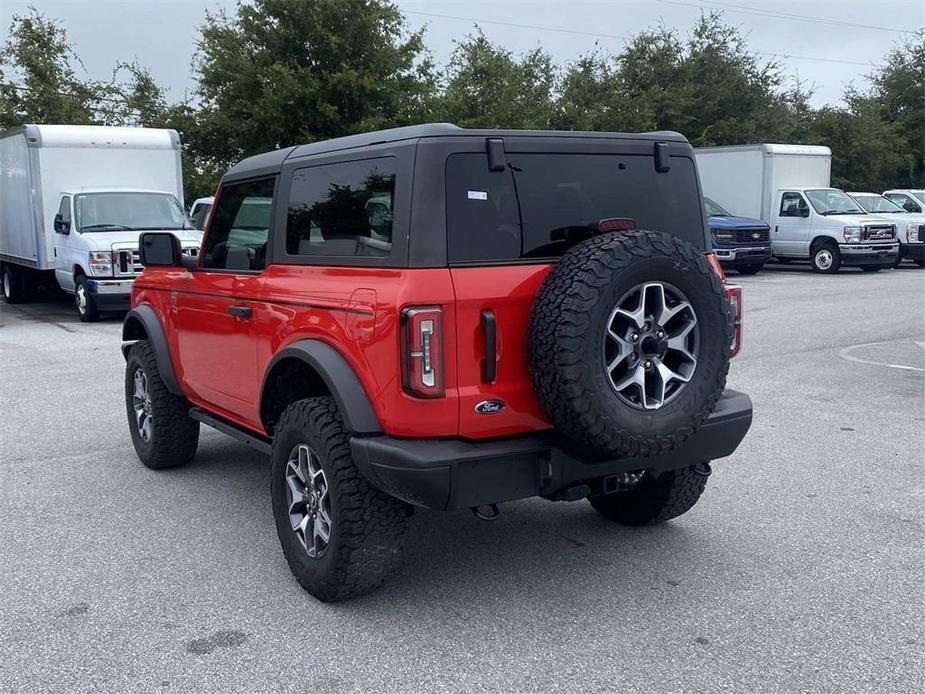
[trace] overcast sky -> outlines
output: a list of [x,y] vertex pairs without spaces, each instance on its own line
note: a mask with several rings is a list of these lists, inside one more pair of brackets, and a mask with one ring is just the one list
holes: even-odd
[[[592,48],[596,40],[605,50],[619,51],[627,37],[660,22],[685,34],[703,9],[725,9],[725,19],[746,33],[753,49],[769,59],[777,54],[787,72],[815,86],[814,104],[840,103],[844,87],[851,82],[863,88],[867,83],[865,76],[908,31],[925,25],[925,4],[922,0],[769,2],[674,0],[576,2],[523,0],[497,0],[493,2],[399,0],[398,4],[412,28],[427,27],[426,42],[439,64],[446,63],[455,41],[471,31],[476,22],[490,39],[520,53],[540,45],[560,63],[567,63]],[[29,4],[64,23],[74,50],[84,61],[89,77],[107,80],[115,61],[136,59],[151,70],[157,81],[168,88],[170,100],[180,100],[194,82],[190,66],[204,12],[224,7],[233,11],[235,0],[108,0],[0,0],[0,43],[6,39],[12,15],[26,12]]]

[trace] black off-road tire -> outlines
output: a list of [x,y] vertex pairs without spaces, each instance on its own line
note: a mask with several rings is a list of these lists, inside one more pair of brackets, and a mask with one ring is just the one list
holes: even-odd
[[[275,522],[283,553],[293,574],[304,589],[321,601],[333,602],[364,594],[378,587],[400,563],[409,507],[369,483],[361,474],[353,461],[346,428],[333,397],[314,397],[293,402],[283,411],[275,427],[271,472],[271,493]],[[331,510],[331,530],[329,544],[318,558],[310,556],[290,524],[286,484],[286,474],[290,453],[301,444],[307,445],[317,456],[327,481]]]
[[[99,320],[100,314],[95,297],[89,290],[87,286],[87,281],[85,275],[80,275],[76,278],[75,287],[75,307],[82,322],[95,322]],[[81,302],[83,298],[83,305]]]
[[[822,274],[834,274],[838,272],[842,264],[840,252],[837,245],[829,241],[815,244],[811,247],[810,256],[810,261],[813,271]],[[822,262],[823,252],[828,252],[831,256],[832,260],[830,265],[826,266]]]
[[753,275],[758,273],[763,267],[764,263],[756,263],[754,264],[739,265],[735,268],[739,274],[746,275]]
[[629,490],[606,495],[590,497],[589,501],[594,508],[608,519],[629,526],[642,526],[660,523],[682,515],[691,509],[697,502],[705,489],[710,472],[710,464],[703,463],[692,466],[668,471],[656,477],[647,472],[636,486]]
[[[559,432],[584,456],[611,457],[622,455],[654,455],[677,447],[690,438],[711,412],[724,387],[728,369],[733,331],[732,315],[719,278],[710,267],[703,252],[676,236],[650,230],[600,235],[575,246],[561,258],[544,281],[532,307],[528,339],[529,372],[536,397]],[[632,407],[618,397],[607,376],[603,363],[604,332],[610,313],[622,296],[640,283],[659,280],[682,290],[697,314],[700,336],[700,355],[690,381],[676,397],[658,409],[643,411]]]
[[[126,363],[125,382],[125,399],[129,427],[135,451],[143,464],[150,469],[161,469],[181,466],[193,460],[198,445],[199,423],[189,416],[189,405],[185,399],[169,392],[159,375],[154,350],[148,340],[140,340],[132,346]],[[147,380],[147,391],[149,395],[151,418],[151,431],[149,440],[145,441],[140,432],[134,407],[135,375],[138,370],[142,371]]]

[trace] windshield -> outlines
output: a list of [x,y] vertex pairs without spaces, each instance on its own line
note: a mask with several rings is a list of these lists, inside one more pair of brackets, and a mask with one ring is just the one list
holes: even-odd
[[731,216],[731,214],[710,198],[704,198],[704,206],[707,216]]
[[814,190],[806,190],[806,195],[816,212],[822,215],[849,214],[864,214],[864,210],[849,196],[845,192],[835,189],[816,189]]
[[168,230],[191,229],[187,218],[177,199],[172,194],[160,193],[128,192],[104,192],[77,194],[74,204],[77,229],[81,231],[142,230]]
[[867,195],[854,195],[850,196],[868,213],[905,213],[905,210],[888,199],[881,195],[873,194]]

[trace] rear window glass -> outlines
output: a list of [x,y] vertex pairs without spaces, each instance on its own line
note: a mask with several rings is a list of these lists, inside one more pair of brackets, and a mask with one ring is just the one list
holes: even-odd
[[601,219],[628,218],[635,220],[636,228],[663,231],[677,235],[702,248],[705,244],[701,206],[693,161],[683,157],[672,157],[670,172],[656,173],[652,156],[569,154],[525,154],[507,153],[508,171],[489,172],[486,154],[455,154],[447,162],[447,213],[448,249],[451,262],[465,262],[543,259],[557,258],[573,245],[591,236]]

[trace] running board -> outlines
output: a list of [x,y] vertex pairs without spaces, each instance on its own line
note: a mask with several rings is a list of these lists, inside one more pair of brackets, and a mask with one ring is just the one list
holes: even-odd
[[189,416],[194,419],[238,440],[254,450],[269,456],[272,452],[272,448],[269,441],[254,434],[248,432],[226,421],[207,413],[200,408],[194,407],[189,410]]

